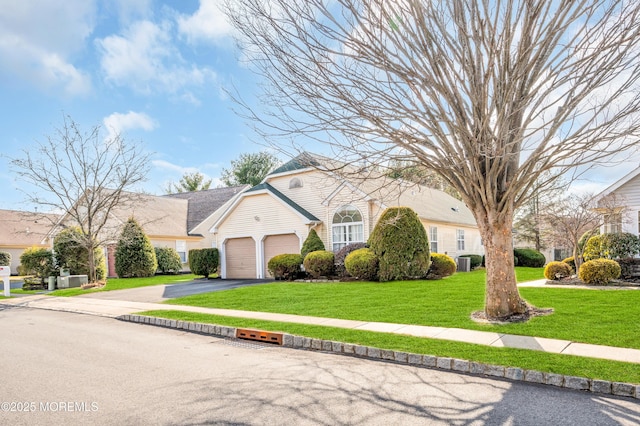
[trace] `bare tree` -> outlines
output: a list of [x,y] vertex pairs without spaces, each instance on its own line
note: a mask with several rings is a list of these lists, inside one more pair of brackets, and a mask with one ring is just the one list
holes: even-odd
[[487,1],[473,0],[430,1],[326,0],[228,0],[226,12],[240,34],[238,38],[245,57],[262,77],[261,101],[244,112],[258,124],[257,131],[271,138],[299,136],[302,143],[309,138],[329,144],[346,159],[366,158],[369,162],[385,162],[398,156],[411,159],[439,173],[456,190],[475,215],[485,245],[487,272],[485,311],[489,318],[501,318],[524,312],[528,307],[517,291],[513,260],[511,233],[514,209],[525,201],[535,183],[545,186],[542,175],[556,176],[607,161],[638,145],[640,133],[638,80],[640,76],[640,3],[628,0],[582,0],[557,2],[524,0]]
[[100,126],[95,126],[84,132],[70,117],[66,116],[61,127],[57,128],[53,136],[48,136],[45,142],[39,142],[35,147],[24,149],[24,157],[11,159],[11,164],[20,179],[36,187],[39,191],[32,191],[27,189],[23,191],[30,203],[41,206],[50,211],[63,211],[64,216],[57,226],[79,226],[81,231],[81,243],[88,253],[89,281],[96,281],[95,249],[105,242],[115,238],[109,220],[111,211],[118,207],[122,207],[137,201],[136,195],[127,191],[147,178],[149,154],[143,152],[139,145],[129,144],[119,135],[106,140],[101,137]]

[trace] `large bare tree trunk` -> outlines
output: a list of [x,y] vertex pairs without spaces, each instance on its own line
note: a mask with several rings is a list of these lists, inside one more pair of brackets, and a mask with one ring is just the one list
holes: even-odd
[[476,212],[479,227],[485,248],[486,279],[485,312],[488,318],[505,318],[515,314],[525,313],[526,309],[526,302],[521,298],[517,287],[514,266],[514,259],[512,235],[512,214],[499,215],[481,210]]

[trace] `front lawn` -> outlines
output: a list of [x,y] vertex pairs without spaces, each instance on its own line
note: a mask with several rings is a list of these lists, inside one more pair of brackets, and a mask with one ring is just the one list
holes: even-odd
[[170,284],[178,284],[192,281],[198,277],[193,274],[178,274],[176,275],[157,275],[152,277],[140,278],[108,278],[106,286],[99,288],[92,288],[84,290],[80,288],[59,289],[48,293],[48,295],[57,296],[74,296],[98,292],[120,290],[157,285]]
[[[280,282],[175,299],[165,302],[172,304],[282,313],[359,320],[461,328],[560,339],[588,343],[640,349],[640,322],[635,319],[640,317],[640,291],[615,289],[597,290],[542,288],[520,288],[521,295],[532,304],[539,307],[551,307],[556,310],[552,315],[535,318],[524,324],[490,325],[477,324],[470,319],[471,312],[483,309],[485,270],[478,270],[468,273],[458,273],[445,279],[434,281],[413,281],[382,283],[349,282],[339,283],[288,283]],[[542,278],[542,269],[519,268],[516,273],[521,281]]]

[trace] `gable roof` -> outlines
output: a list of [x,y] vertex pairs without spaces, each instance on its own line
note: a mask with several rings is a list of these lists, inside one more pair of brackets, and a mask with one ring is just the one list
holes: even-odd
[[190,232],[236,195],[250,187],[247,184],[241,186],[225,187],[206,190],[164,195],[166,197],[187,200],[188,206],[186,222],[188,232]]
[[630,172],[598,194],[597,194],[595,198],[601,198],[614,192],[627,183],[636,177],[640,175],[640,166]]
[[266,176],[269,176],[298,171],[320,166],[316,156],[306,152],[304,152],[272,171]]
[[0,227],[0,246],[12,246],[25,247],[42,245],[45,238],[56,222],[60,219],[60,215],[54,214],[46,214],[20,211],[10,210],[0,210],[0,223],[3,223]]

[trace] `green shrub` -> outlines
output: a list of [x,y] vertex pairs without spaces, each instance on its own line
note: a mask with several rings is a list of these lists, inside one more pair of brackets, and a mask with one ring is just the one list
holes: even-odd
[[543,254],[537,250],[525,248],[514,249],[514,256],[517,260],[516,265],[520,266],[531,267],[539,268],[545,266],[546,260]]
[[348,276],[345,266],[345,260],[348,255],[352,252],[359,249],[367,247],[365,243],[350,243],[345,246],[338,251],[335,255],[335,272],[337,276],[344,277]]
[[594,260],[589,260],[581,265],[578,276],[581,280],[587,284],[604,285],[608,283],[613,279],[617,279],[621,273],[620,265],[616,261],[608,259],[596,259]]
[[155,253],[157,261],[158,267],[158,271],[163,274],[174,274],[179,273],[182,269],[182,264],[180,256],[174,248],[170,247],[155,247]]
[[378,277],[379,260],[371,248],[362,248],[353,251],[346,256],[345,261],[345,267],[348,274],[356,278],[367,281],[376,281]]
[[300,254],[281,254],[275,256],[268,261],[268,270],[275,279],[289,280],[293,280],[297,278],[301,271],[301,265],[303,260]]
[[130,218],[124,226],[122,230],[116,247],[115,256],[115,269],[118,276],[122,278],[137,277],[149,277],[154,275],[158,266],[155,251],[149,239],[141,227],[134,218]]
[[567,263],[563,261],[563,262],[552,261],[547,264],[544,270],[544,275],[546,279],[551,280],[559,280],[571,276],[572,272],[571,266]]
[[324,251],[325,249],[324,244],[314,229],[311,229],[305,241],[304,242],[300,253],[303,259],[305,259],[307,255],[311,252],[318,251]]
[[10,266],[12,257],[10,253],[0,251],[0,266]]
[[604,259],[619,259],[636,256],[640,251],[640,238],[631,233],[610,233],[608,234],[595,235],[588,240],[584,248],[583,257],[586,261],[603,258]]
[[369,238],[369,246],[379,259],[379,280],[384,281],[424,278],[429,270],[430,263],[429,242],[424,227],[416,213],[408,207],[391,207],[383,212]]
[[562,262],[567,264],[570,266],[572,273],[576,271],[576,267],[575,260],[573,256],[572,256],[562,260]]
[[455,260],[449,256],[445,254],[435,253],[431,253],[431,264],[427,278],[432,279],[440,279],[444,277],[450,276],[456,272],[457,266]]
[[44,279],[52,275],[56,275],[55,265],[54,263],[53,254],[51,250],[44,248],[31,247],[25,250],[20,257],[20,262],[24,269],[28,275],[34,275],[40,284],[44,284]]
[[322,276],[328,276],[332,275],[334,267],[334,253],[329,251],[321,250],[313,251],[307,254],[303,262],[305,271],[314,278],[318,278]]
[[[457,257],[462,257],[469,258],[470,260],[470,268],[473,269],[482,266],[483,262],[483,256],[479,255],[471,254],[464,254],[466,255],[461,255]],[[433,255],[432,257],[432,262],[433,260]]]
[[[68,270],[71,275],[85,275],[89,276],[89,268],[88,251],[86,243],[86,238],[82,233],[79,227],[70,227],[64,229],[55,236],[53,245],[56,264],[58,268]],[[96,247],[94,251],[94,262],[97,280],[103,280],[106,276],[106,264],[103,251],[100,247]]]
[[624,280],[634,280],[638,278],[636,271],[640,270],[640,259],[636,258],[624,258],[616,260],[620,266],[621,270],[620,278]]
[[205,248],[201,249],[195,249],[189,250],[188,257],[189,255],[189,268],[193,274],[208,278],[210,274],[214,274],[217,273],[219,265],[219,251],[215,248]]

